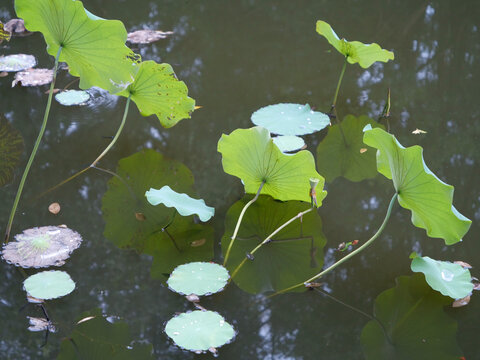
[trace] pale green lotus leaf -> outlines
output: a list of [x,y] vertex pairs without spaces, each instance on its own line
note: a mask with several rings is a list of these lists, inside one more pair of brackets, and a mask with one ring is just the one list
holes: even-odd
[[14,55],[0,56],[0,71],[11,72],[15,72],[25,70],[33,67],[38,63],[33,55],[21,54],[12,54]]
[[198,215],[201,221],[205,222],[214,216],[215,209],[206,205],[204,199],[194,199],[183,193],[178,193],[173,190],[167,185],[159,189],[150,188],[145,194],[146,197],[149,203],[155,206],[161,204],[165,205],[167,207],[176,209],[180,215],[187,216],[195,214]]
[[55,95],[55,99],[62,105],[66,106],[83,105],[90,99],[90,95],[87,91],[81,90],[67,90],[59,93]]
[[379,128],[373,128],[368,124],[364,130],[364,143],[377,149],[377,170],[383,175],[392,180],[398,195],[398,201],[401,206],[412,211],[411,221],[415,226],[425,229],[430,237],[443,239],[448,246],[460,241],[470,228],[471,220],[459,213],[452,204],[454,188],[438,179],[425,164],[423,157],[423,149],[419,146],[403,147],[394,136]]
[[190,262],[192,263],[183,264],[174,269],[167,282],[168,285],[171,290],[184,295],[188,295],[192,294],[200,296],[212,294],[223,290],[227,283],[230,277],[228,271],[222,266],[218,264],[209,262]]
[[24,282],[24,288],[28,295],[32,296],[37,299],[47,300],[61,297],[70,294],[75,288],[75,283],[65,271],[43,271],[28,277]]
[[461,265],[444,261],[434,260],[427,256],[423,257],[415,257],[412,261],[411,266],[412,272],[420,272],[424,274],[427,282],[434,290],[438,291],[444,295],[456,299],[463,298],[472,293],[473,287],[472,278],[469,270],[462,267]]
[[390,60],[394,60],[394,53],[381,48],[378,44],[374,43],[370,44],[365,44],[358,41],[348,41],[344,38],[340,39],[329,24],[324,21],[319,20],[316,24],[316,30],[320,35],[324,36],[331,45],[338,51],[346,57],[348,62],[352,64],[358,63],[363,68],[367,68],[377,61],[387,62]]
[[279,103],[281,104],[270,105],[262,108],[254,112],[251,117],[252,122],[256,125],[264,127],[274,134],[283,135],[303,135],[313,133],[323,129],[330,124],[330,120],[327,114],[319,112],[313,111],[308,104],[304,105],[288,103]]
[[291,200],[299,200],[310,202],[310,178],[317,178],[321,180],[317,188],[317,201],[319,207],[327,192],[323,190],[324,178],[319,175],[315,169],[315,162],[313,156],[309,151],[303,150],[293,155],[286,155],[273,143],[268,130],[262,127],[255,127],[248,129],[238,129],[227,135],[223,134],[218,143],[218,150],[222,155],[222,161],[224,172],[237,177],[243,181],[246,193],[256,193],[263,181],[264,183],[261,194],[269,195],[276,199],[284,201]]
[[305,142],[302,137],[294,136],[277,136],[273,138],[274,145],[275,144],[284,153],[296,151],[301,149],[305,146]]
[[197,310],[192,312],[182,313],[174,317],[168,321],[165,327],[166,334],[180,347],[184,349],[196,352],[203,352],[220,347],[232,341],[235,336],[235,330],[222,316],[215,312],[211,311],[203,311]]
[[15,169],[19,162],[24,149],[24,144],[23,139],[19,131],[12,126],[4,116],[0,113],[0,187],[12,181]]

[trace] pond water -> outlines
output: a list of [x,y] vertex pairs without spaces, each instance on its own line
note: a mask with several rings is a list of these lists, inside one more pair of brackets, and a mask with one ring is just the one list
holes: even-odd
[[[220,242],[225,232],[233,232],[227,211],[245,195],[240,180],[223,172],[217,141],[223,133],[252,126],[249,116],[262,106],[283,102],[308,103],[322,111],[329,111],[343,59],[314,29],[318,18],[329,22],[341,37],[380,44],[395,53],[395,61],[363,69],[357,65],[348,65],[336,107],[340,118],[349,114],[379,117],[385,103],[387,88],[391,88],[391,130],[405,147],[419,143],[424,149],[425,162],[439,178],[455,186],[454,206],[474,223],[462,242],[448,248],[441,239],[432,239],[410,223],[410,212],[397,206],[385,231],[372,247],[323,278],[321,289],[336,300],[316,291],[286,294],[270,298],[257,291],[270,289],[301,270],[299,263],[269,259],[243,277],[241,289],[233,283],[223,292],[204,299],[200,304],[223,315],[238,331],[235,341],[219,349],[220,359],[365,359],[366,351],[360,336],[373,313],[376,296],[395,285],[397,276],[411,276],[409,253],[413,251],[441,260],[463,260],[473,265],[472,276],[479,276],[480,167],[480,113],[478,105],[480,66],[480,4],[475,1],[314,1],[204,1],[117,1],[85,0],[85,6],[98,16],[122,20],[129,31],[145,28],[175,31],[173,36],[152,44],[132,47],[145,59],[170,63],[201,109],[169,130],[161,128],[156,117],[143,118],[132,105],[123,133],[112,151],[100,162],[103,168],[116,170],[120,159],[149,148],[187,167],[193,173],[196,196],[215,208],[215,217],[205,226],[185,224],[184,232],[195,227],[203,246],[214,246],[196,255],[222,263]],[[164,286],[165,268],[191,260],[178,255],[162,257],[161,248],[152,256],[115,246],[123,241],[125,223],[102,212],[102,201],[111,175],[91,170],[62,187],[40,197],[41,193],[89,164],[107,144],[120,122],[126,99],[100,95],[93,104],[81,107],[63,107],[54,101],[45,137],[27,181],[13,229],[13,235],[33,226],[65,224],[82,234],[84,241],[62,268],[76,281],[76,290],[68,296],[48,303],[48,311],[59,332],[50,335],[45,347],[43,333],[28,332],[26,316],[41,316],[41,311],[32,305],[19,312],[25,301],[22,274],[12,266],[0,261],[0,359],[48,359],[58,357],[61,341],[70,335],[75,321],[84,312],[99,308],[114,324],[127,323],[130,337],[122,338],[126,345],[135,340],[138,347],[152,345],[155,359],[190,359],[212,355],[198,355],[177,349],[164,333],[165,322],[177,312],[194,309],[190,303]],[[392,316],[386,331],[402,340],[401,351],[390,356],[395,359],[457,359],[463,354],[467,360],[480,358],[478,346],[480,299],[476,293],[468,306],[457,309],[445,307],[446,319],[441,311],[432,315],[433,302],[421,312],[400,289],[389,304],[382,304],[384,313],[395,301],[411,312],[398,310],[400,320]],[[331,264],[342,255],[334,250],[342,241],[367,240],[380,225],[394,190],[390,181],[381,175],[357,183],[338,178],[327,184],[328,195],[318,213],[303,224],[321,242],[325,240],[325,264]],[[12,75],[0,79],[0,110],[23,137],[29,154],[43,117],[47,87],[11,87]],[[46,54],[43,36],[36,34],[0,44],[0,54],[28,53],[37,56],[40,67],[53,67],[53,59]],[[288,209],[271,202],[264,212],[253,210],[246,226],[254,235],[256,226],[286,221],[288,212],[306,209],[297,204]],[[27,156],[23,156],[14,181],[0,189],[0,218],[4,229]],[[2,22],[14,17],[13,2],[1,1],[0,18]],[[429,352],[430,334],[437,333],[445,348],[438,354]],[[326,130],[306,137],[310,152],[314,153]],[[99,327],[86,336],[94,342],[106,343]],[[264,283],[265,274],[279,271],[278,284]],[[127,202],[118,201],[117,214],[133,213]],[[51,202],[61,203],[61,212],[55,216],[46,209]],[[58,78],[59,88],[73,79],[63,71]],[[298,236],[299,223],[285,239]],[[417,128],[428,132],[417,136],[411,133]],[[239,212],[231,208],[229,217]]]

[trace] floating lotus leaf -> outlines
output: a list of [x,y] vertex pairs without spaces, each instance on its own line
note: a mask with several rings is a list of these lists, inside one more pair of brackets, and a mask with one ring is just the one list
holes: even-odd
[[424,274],[427,282],[433,289],[441,293],[454,299],[461,299],[472,293],[473,285],[471,281],[471,275],[468,269],[463,268],[461,265],[449,262],[435,260],[426,256],[424,257],[415,257],[412,261],[411,266],[412,272],[420,272]]
[[267,129],[272,133],[280,135],[301,135],[310,134],[321,130],[330,124],[330,120],[327,114],[319,112],[313,111],[308,104],[304,105],[287,103],[281,103],[264,107],[254,112],[251,117],[252,122],[256,125],[261,126]]
[[[313,211],[304,215],[302,219],[290,224],[274,237],[272,242],[264,245],[254,254],[254,260],[248,260],[232,279],[242,290],[251,293],[256,293],[282,290],[309,278],[319,272],[323,264],[323,248],[326,244],[326,240],[322,232],[322,222],[320,216]],[[260,196],[256,202],[250,206],[244,217],[237,237],[231,251],[227,267],[231,274],[245,258],[246,254],[250,252],[260,243],[275,230],[284,223],[309,207],[300,201],[278,202],[267,196]],[[224,253],[230,243],[232,234],[241,210],[252,197],[248,196],[236,203],[227,211],[225,233],[222,239],[222,249]],[[300,287],[294,290],[303,292],[306,288]]]
[[364,130],[364,143],[377,149],[377,168],[380,173],[393,181],[394,186],[398,194],[398,201],[401,206],[412,211],[411,221],[415,226],[426,229],[428,236],[435,238],[443,238],[447,246],[456,243],[466,234],[470,227],[471,221],[456,210],[452,203],[454,188],[438,179],[425,164],[423,157],[423,149],[419,146],[404,148],[394,136],[379,128],[372,129],[368,124]]
[[161,204],[165,205],[167,207],[176,209],[180,215],[185,216],[196,214],[199,216],[200,220],[204,222],[207,221],[214,216],[215,209],[206,205],[204,199],[194,199],[186,194],[177,193],[168,186],[164,186],[160,189],[151,189],[145,193],[145,195],[149,203],[155,206]]
[[212,294],[223,290],[227,283],[230,277],[228,271],[222,266],[218,264],[209,262],[190,262],[192,263],[183,264],[177,267],[171,274],[167,282],[169,288],[173,291],[183,295],[188,295],[192,294],[200,296]]
[[428,359],[443,360],[456,360],[461,359],[462,353],[456,341],[457,323],[444,312],[443,307],[451,303],[450,299],[431,289],[425,282],[421,274],[409,277],[403,276],[398,278],[396,287],[382,292],[375,301],[374,313],[375,319],[368,322],[361,332],[361,340],[366,360],[424,360]]
[[53,81],[53,70],[47,69],[27,69],[29,70],[21,71],[16,73],[13,81],[12,82],[12,87],[16,86],[18,82],[23,86],[39,86],[48,84]]
[[170,31],[165,32],[156,30],[150,30],[139,30],[129,33],[128,32],[127,41],[133,44],[148,44],[166,38],[170,35],[174,33]]
[[32,68],[38,63],[33,55],[21,54],[13,54],[15,55],[0,56],[0,71],[11,72],[16,72]]
[[390,60],[394,60],[394,53],[381,48],[378,44],[374,43],[370,44],[365,44],[358,41],[348,41],[344,38],[340,39],[329,24],[320,20],[316,22],[316,30],[320,35],[324,36],[331,45],[338,51],[345,56],[348,62],[352,64],[358,63],[363,68],[369,68],[373,63],[378,61],[387,62]]
[[283,152],[291,152],[296,151],[301,149],[305,146],[305,142],[302,137],[294,136],[278,136],[273,138],[273,141],[276,146]]
[[376,160],[376,150],[368,146],[363,143],[363,130],[366,125],[370,124],[374,127],[384,127],[367,116],[356,117],[352,115],[347,115],[340,123],[329,127],[327,136],[319,143],[317,150],[317,164],[318,170],[325,178],[327,182],[331,182],[336,178],[341,176],[351,181],[360,181],[366,179],[375,177],[377,175]]
[[43,271],[28,277],[24,282],[24,288],[28,295],[32,296],[38,299],[47,300],[58,298],[70,294],[75,288],[75,282],[70,278],[69,274],[63,271]]
[[88,16],[81,1],[63,0],[15,0],[15,7],[17,15],[25,21],[26,28],[30,31],[38,31],[43,34],[47,45],[47,52],[55,57],[61,45],[62,49],[59,60],[67,63],[71,74],[80,77],[80,89],[87,89],[93,86],[97,86],[114,93],[121,91],[132,81],[137,70],[138,57],[125,44],[127,33],[121,21],[93,19]]
[[48,226],[24,230],[24,232],[15,236],[15,241],[5,244],[2,251],[2,257],[9,263],[26,268],[34,267],[39,268],[53,266],[62,266],[69,257],[71,253],[80,246],[82,239],[78,233],[65,227]]
[[316,171],[314,158],[309,151],[304,150],[292,155],[284,155],[273,142],[268,130],[262,127],[255,127],[248,129],[237,129],[229,135],[223,134],[218,143],[218,150],[222,155],[222,162],[224,171],[241,179],[245,186],[246,193],[256,194],[263,180],[264,184],[261,194],[269,195],[276,199],[284,201],[291,200],[300,200],[310,202],[310,178],[320,178],[320,183],[317,187],[317,199],[319,207],[327,192],[323,190],[324,180]]
[[199,310],[186,313],[182,313],[174,317],[167,322],[165,329],[166,334],[180,347],[184,349],[196,352],[203,352],[220,347],[232,341],[235,335],[235,330],[222,316],[215,312],[211,311],[200,311]]
[[23,139],[21,135],[7,120],[1,113],[0,116],[0,187],[10,182],[13,178],[14,171],[18,164],[24,148]]
[[81,90],[67,90],[59,93],[55,95],[55,99],[62,105],[66,106],[81,105],[85,104],[90,98],[90,94],[88,92]]
[[127,89],[119,94],[126,97],[131,96],[131,98],[136,104],[140,112],[143,116],[147,116],[155,114],[163,127],[170,128],[183,119],[189,118],[195,107],[195,102],[192,98],[188,97],[188,89],[184,82],[178,80],[172,68],[169,64],[158,64],[153,61],[145,61],[141,63],[138,72],[133,83],[129,85]]

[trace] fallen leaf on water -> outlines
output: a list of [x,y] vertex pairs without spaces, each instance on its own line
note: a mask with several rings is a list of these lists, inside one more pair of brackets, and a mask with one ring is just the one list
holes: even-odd
[[190,245],[193,247],[198,247],[204,245],[206,241],[207,240],[203,238],[203,239],[196,240],[191,242]]
[[11,33],[15,33],[16,35],[23,34],[29,34],[31,33],[27,31],[25,27],[24,22],[22,19],[11,19],[4,25],[5,30]]
[[8,73],[3,71],[4,72],[0,72],[0,77],[4,77],[8,75]]
[[456,308],[459,307],[466,306],[470,301],[470,295],[467,296],[463,298],[457,300],[452,303],[452,307]]
[[[55,94],[59,92],[61,90],[56,88],[54,89],[53,89],[52,93]],[[50,90],[48,90],[43,93],[48,94],[50,93]]]
[[454,263],[459,265],[466,269],[471,269],[472,267],[471,265],[465,262],[461,261],[454,261]]
[[416,128],[413,132],[412,130],[412,134],[417,134],[415,135],[420,134],[426,134],[427,132],[423,130],[417,128],[417,130]]
[[142,213],[135,213],[135,216],[138,221],[145,221],[146,219],[145,215]]
[[174,34],[171,30],[166,32],[155,30],[138,30],[128,34],[127,41],[133,44],[146,44],[154,42],[159,40],[164,39],[169,35]]
[[361,154],[365,153],[368,149],[366,148],[361,148],[360,151]]
[[49,212],[55,215],[59,213],[61,209],[60,204],[56,202],[55,202],[51,204],[50,204],[48,208]]
[[27,70],[18,72],[15,74],[15,78],[12,84],[13,88],[18,82],[23,86],[38,86],[48,84],[53,81],[53,70],[47,69],[29,69]]

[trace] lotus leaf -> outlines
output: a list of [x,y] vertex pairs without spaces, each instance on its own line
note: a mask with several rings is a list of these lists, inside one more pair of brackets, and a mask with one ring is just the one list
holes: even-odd
[[49,84],[53,81],[53,70],[47,69],[27,69],[29,70],[21,71],[16,73],[12,82],[12,87],[16,86],[18,82],[23,86],[39,86]]
[[59,93],[55,95],[55,99],[61,104],[65,106],[82,105],[86,103],[90,98],[90,94],[88,92],[81,90],[83,91],[77,90],[67,90]]
[[190,262],[192,263],[183,264],[174,269],[167,282],[169,288],[173,291],[183,295],[188,295],[192,294],[200,296],[212,294],[223,290],[227,283],[230,277],[228,271],[222,266],[218,264],[209,262]]
[[13,178],[14,171],[18,164],[24,148],[23,138],[19,132],[14,128],[10,124],[4,116],[0,113],[0,187],[10,182]]
[[246,193],[256,193],[263,181],[265,183],[260,193],[269,195],[276,199],[284,201],[291,200],[300,200],[310,202],[310,178],[317,178],[321,180],[317,188],[317,201],[319,207],[327,192],[323,190],[324,180],[316,171],[314,158],[309,151],[303,150],[293,155],[284,155],[273,142],[268,130],[262,127],[255,127],[248,129],[238,129],[227,135],[223,134],[218,143],[218,150],[222,155],[222,163],[225,172],[241,179],[245,186]]
[[21,54],[12,54],[14,55],[0,56],[0,71],[11,72],[15,72],[25,70],[33,67],[38,63],[33,55]]
[[294,136],[278,136],[273,138],[273,141],[275,145],[276,145],[283,153],[296,151],[301,149],[305,146],[305,142],[302,137]]
[[390,60],[394,60],[394,53],[381,48],[378,44],[374,43],[370,44],[365,44],[358,41],[348,41],[344,38],[340,39],[329,24],[320,20],[316,22],[316,30],[320,35],[324,36],[331,45],[338,51],[345,56],[348,62],[352,64],[358,63],[363,68],[367,68],[377,61],[387,62]]
[[454,188],[438,179],[425,164],[423,157],[423,149],[419,146],[404,148],[394,136],[379,128],[372,129],[368,124],[364,130],[364,143],[377,149],[377,170],[383,175],[392,180],[398,195],[398,201],[401,206],[412,211],[411,221],[415,226],[426,229],[428,236],[435,238],[442,238],[448,246],[461,240],[470,228],[471,221],[456,210],[452,203]]
[[37,299],[47,300],[62,297],[71,293],[75,288],[75,283],[65,271],[43,271],[30,276],[24,281],[24,288],[28,295],[35,297]]

